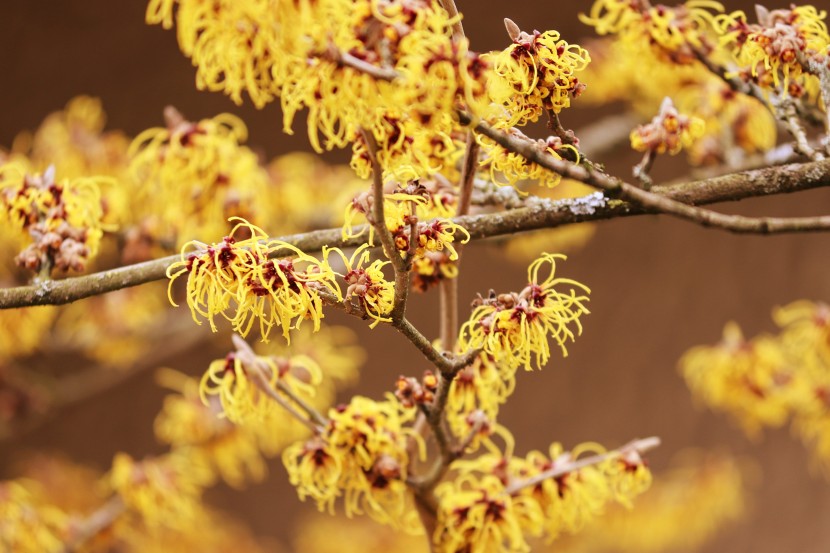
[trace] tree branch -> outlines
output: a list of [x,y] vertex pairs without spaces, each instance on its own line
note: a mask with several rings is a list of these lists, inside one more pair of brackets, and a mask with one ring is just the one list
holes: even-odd
[[[817,162],[797,163],[746,171],[702,180],[655,188],[648,195],[688,206],[702,205],[803,191],[830,185],[830,160]],[[576,223],[639,215],[661,213],[659,209],[618,200],[611,200],[598,194],[582,198],[563,200],[538,199],[525,206],[503,212],[462,216],[453,221],[464,227],[474,240]],[[166,278],[165,272],[168,266],[181,258],[177,255],[82,276],[50,281],[37,285],[0,289],[0,309],[5,309],[39,305],[60,305],[97,295]],[[324,246],[350,247],[362,244],[361,238],[341,239],[341,229],[336,228],[278,237],[305,252],[317,252]],[[555,167],[585,178],[588,173],[587,169],[564,163]],[[776,232],[818,231],[826,228],[807,225],[802,228],[769,228]],[[748,231],[762,232],[763,228],[755,228]],[[765,220],[744,218],[753,221]]]
[[650,212],[662,213],[684,219],[706,227],[715,227],[737,233],[748,233],[771,234],[791,232],[806,232],[830,230],[830,216],[791,218],[775,218],[769,217],[755,218],[736,215],[727,215],[696,207],[653,192],[647,191],[591,167],[579,166],[556,158],[539,148],[537,143],[527,139],[505,133],[481,122],[476,125],[476,130],[496,142],[509,151],[516,153],[533,162],[561,176],[579,181],[599,189],[613,197],[620,197],[637,205]]

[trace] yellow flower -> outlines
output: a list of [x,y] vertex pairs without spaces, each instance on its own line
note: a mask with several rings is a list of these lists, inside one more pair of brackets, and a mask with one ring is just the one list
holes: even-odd
[[674,63],[685,64],[693,63],[696,57],[692,47],[709,52],[713,47],[710,40],[716,18],[724,9],[721,3],[713,0],[689,0],[675,7],[669,7],[664,5],[650,6],[647,2],[623,0],[595,0],[588,15],[579,15],[582,22],[595,28],[596,32],[601,35],[612,34],[619,35],[621,41],[647,43],[653,52]]
[[[237,218],[238,222],[223,242],[209,246],[200,242],[190,242],[183,247],[180,261],[172,264],[166,272],[170,280],[168,295],[174,306],[172,284],[181,276],[187,272],[187,299],[194,321],[200,324],[199,316],[207,318],[213,330],[217,329],[213,318],[219,313],[230,321],[234,330],[244,336],[249,333],[255,321],[259,319],[259,329],[263,340],[267,340],[273,326],[282,327],[283,335],[289,341],[289,331],[300,326],[303,320],[312,319],[315,331],[321,327],[323,300],[318,291],[324,291],[341,299],[335,276],[328,264],[304,253],[290,244],[277,240],[270,240],[263,230]],[[233,237],[237,232],[250,236],[238,241]],[[226,314],[233,308],[234,314]]]
[[456,231],[466,237],[459,243],[466,244],[470,239],[470,235],[463,227],[451,221],[444,219],[436,219],[428,223],[419,223],[418,228],[418,245],[415,252],[416,258],[425,256],[429,252],[442,252],[446,250],[449,261],[454,261],[458,259],[458,254],[454,246]]
[[445,252],[428,252],[424,253],[423,257],[418,258],[413,261],[413,276],[412,285],[413,289],[424,292],[437,285],[443,280],[456,278],[458,274],[458,266],[449,258],[449,254]]
[[[282,407],[274,400],[273,395],[283,395],[277,383],[290,389],[293,393],[306,400],[315,396],[315,388],[322,378],[321,368],[310,359],[305,357],[291,359],[257,356],[252,354],[242,340],[235,336],[235,341],[242,342],[237,348],[236,352],[229,353],[225,358],[212,362],[202,378],[199,387],[199,393],[204,405],[211,405],[211,398],[219,399],[222,414],[232,422],[240,424],[267,422],[275,411],[281,411]],[[292,370],[294,364],[302,367],[302,378],[298,377]]]
[[63,271],[83,271],[88,261],[97,254],[104,229],[104,215],[100,188],[113,182],[103,177],[76,178],[72,180],[56,181],[54,165],[41,174],[28,174],[24,165],[18,161],[0,165],[0,217],[5,220],[12,233],[18,236],[21,245],[27,241],[25,235],[29,236],[31,242],[16,258],[17,265],[38,273],[42,267],[54,267]]
[[488,424],[496,424],[499,408],[515,390],[515,373],[499,367],[492,356],[482,352],[472,363],[460,371],[452,383],[447,401],[446,416],[453,434],[462,437],[467,435],[475,421],[470,421],[470,415],[478,410],[485,416]]
[[[481,167],[489,171],[491,181],[499,185],[507,185],[514,186],[521,181],[531,181],[546,187],[555,187],[561,180],[561,176],[528,160],[520,154],[510,151],[482,136],[477,134],[477,139],[482,146],[483,157],[480,163]],[[544,140],[536,140],[539,149],[558,159],[563,159],[563,153],[567,152],[570,158],[575,158],[579,163],[579,154],[576,148],[569,144],[563,144],[560,138],[552,136]],[[526,138],[517,128],[506,129],[506,133]]]
[[13,480],[0,483],[0,544],[8,551],[24,553],[58,553],[64,550],[64,545],[69,533],[70,518],[64,512],[42,501],[38,494],[29,489],[32,483]]
[[734,322],[725,326],[721,343],[715,346],[699,346],[688,351],[680,361],[680,368],[692,393],[698,396],[711,408],[727,412],[736,418],[745,431],[751,436],[757,436],[763,426],[782,426],[789,416],[789,384],[792,378],[792,371],[778,342],[772,337],[763,336],[750,341],[745,341],[738,326]]
[[[631,105],[636,112],[645,117],[652,117],[666,97],[671,97],[680,113],[700,118],[704,121],[704,132],[699,138],[685,147],[691,163],[713,165],[734,163],[747,155],[767,151],[775,145],[777,136],[775,117],[763,103],[754,98],[734,92],[727,84],[700,64],[682,65],[660,58],[649,44],[622,40],[617,37],[592,44],[593,62],[586,72],[585,80],[591,84],[582,101],[596,106],[615,101],[623,101]],[[638,79],[640,74],[649,74],[649,80]]]
[[25,155],[30,173],[44,172],[51,164],[55,166],[57,174],[70,179],[99,175],[114,178],[120,185],[102,187],[101,194],[104,205],[104,221],[109,225],[123,226],[130,218],[130,201],[134,186],[127,177],[127,158],[128,138],[122,131],[105,131],[106,115],[98,98],[79,96],[69,101],[63,110],[49,114],[34,133],[22,132],[14,139],[11,158],[16,159]]
[[[147,22],[170,28],[176,22],[180,47],[197,67],[197,87],[226,92],[237,103],[246,91],[258,108],[278,96],[283,110],[283,130],[290,135],[295,114],[308,107],[307,126],[311,146],[317,151],[342,147],[359,140],[358,129],[368,129],[380,142],[385,171],[401,179],[431,174],[443,166],[450,167],[462,151],[452,134],[458,127],[451,115],[459,105],[474,113],[486,109],[488,101],[485,85],[488,65],[478,54],[469,51],[468,40],[453,41],[450,31],[453,22],[436,2],[319,0],[314,2],[285,2],[274,0],[221,0],[210,4],[197,0],[151,0],[147,12]],[[360,173],[367,172],[357,144],[353,163]],[[384,75],[379,79],[354,65]]]
[[805,81],[813,79],[805,73],[797,57],[817,54],[824,55],[830,42],[830,36],[825,22],[826,12],[817,10],[814,6],[800,6],[770,11],[762,6],[757,6],[758,24],[749,24],[745,12],[738,11],[716,17],[716,26],[719,33],[721,45],[730,47],[735,59],[741,68],[748,71],[762,87],[774,90],[781,94],[801,97],[809,86]]
[[[504,294],[481,300],[481,305],[475,308],[470,318],[461,328],[460,341],[462,349],[479,348],[494,356],[497,362],[513,368],[522,366],[529,371],[534,364],[538,369],[550,359],[548,337],[553,338],[562,351],[567,356],[566,342],[571,341],[583,330],[579,317],[590,312],[584,305],[588,300],[589,289],[576,281],[555,277],[556,259],[565,259],[564,255],[544,254],[529,266],[528,273],[529,284],[519,293]],[[540,279],[540,272],[544,264],[550,264],[550,272],[544,279]],[[572,286],[568,292],[559,292],[557,286]]]
[[369,244],[363,244],[355,250],[349,259],[339,248],[323,248],[323,257],[327,259],[330,253],[336,253],[342,258],[346,272],[344,277],[347,287],[344,298],[347,302],[356,297],[359,304],[374,321],[369,328],[374,328],[381,322],[390,322],[391,318],[387,316],[392,310],[394,306],[394,284],[386,280],[382,268],[389,265],[389,261],[375,260],[367,267],[362,267],[370,260]]
[[667,153],[674,155],[680,152],[684,148],[689,148],[702,136],[705,130],[705,122],[697,117],[690,117],[679,113],[670,98],[666,97],[662,103],[659,112],[649,124],[641,125],[630,133],[631,145],[633,149],[644,152],[649,151],[660,154]]
[[440,484],[435,492],[439,500],[438,527],[434,539],[437,551],[451,553],[464,550],[472,553],[527,552],[531,549],[525,539],[520,519],[524,517],[540,517],[540,513],[527,513],[522,511],[539,511],[538,504],[506,494],[504,483],[495,475],[479,475],[471,472],[459,475],[452,481]]
[[414,439],[423,453],[423,444],[419,435],[403,425],[412,421],[416,413],[415,409],[403,409],[393,396],[379,402],[355,395],[350,403],[329,411],[329,423],[322,434],[306,442],[297,443],[284,450],[283,459],[291,483],[297,488],[299,497],[304,500],[307,496],[314,499],[319,509],[333,511],[335,498],[344,495],[344,509],[347,515],[366,513],[376,521],[413,533],[422,531],[406,482],[412,460],[407,449],[410,439]]
[[197,236],[222,234],[228,231],[227,221],[231,216],[243,217],[255,223],[267,221],[272,214],[267,198],[272,194],[267,171],[260,165],[257,155],[243,144],[247,138],[247,129],[242,121],[229,113],[196,122],[189,122],[171,106],[165,112],[167,127],[146,129],[134,139],[129,150],[131,175],[136,183],[140,216],[156,222],[158,237],[178,244]]
[[186,528],[197,520],[201,513],[201,495],[205,484],[210,481],[210,474],[197,471],[186,455],[173,453],[165,456],[136,461],[123,452],[114,457],[112,468],[107,480],[111,489],[121,497],[129,511],[135,513],[152,532],[165,528]]
[[484,57],[493,65],[493,72],[505,82],[501,86],[511,87],[514,92],[503,105],[509,115],[507,121],[502,122],[505,128],[537,121],[542,114],[549,110],[557,113],[570,106],[571,99],[579,96],[586,86],[575,75],[585,69],[591,59],[588,51],[577,45],[561,40],[559,32],[551,30],[543,33],[536,31],[532,34],[521,32],[512,37],[514,43],[504,50]]

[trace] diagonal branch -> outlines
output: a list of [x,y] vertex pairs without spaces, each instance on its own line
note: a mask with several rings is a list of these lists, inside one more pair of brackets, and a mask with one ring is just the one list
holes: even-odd
[[823,231],[830,230],[830,216],[783,218],[764,217],[758,218],[724,214],[686,204],[663,195],[647,191],[591,167],[579,166],[564,160],[556,158],[543,150],[535,142],[495,129],[481,121],[475,127],[477,131],[491,139],[509,151],[516,153],[533,162],[559,175],[576,180],[602,190],[608,195],[622,198],[640,206],[648,211],[670,215],[707,227],[715,227],[737,233],[777,234],[777,233]]
[[630,457],[639,461],[641,454],[660,445],[660,439],[656,437],[635,440],[615,450],[602,454],[595,455],[557,465],[548,470],[527,479],[514,482],[505,489],[505,493],[512,495],[522,490],[536,485],[546,480],[556,478],[583,468],[601,463],[610,459],[619,458],[626,459]]

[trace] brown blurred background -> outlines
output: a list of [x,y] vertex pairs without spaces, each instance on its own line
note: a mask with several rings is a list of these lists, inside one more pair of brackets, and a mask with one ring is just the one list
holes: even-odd
[[[766,237],[734,236],[661,216],[604,222],[592,241],[563,264],[562,272],[586,283],[594,290],[584,335],[572,348],[568,360],[555,359],[541,372],[520,374],[516,395],[503,411],[501,422],[513,429],[520,451],[545,448],[555,439],[569,446],[592,439],[612,447],[637,436],[660,435],[665,444],[650,457],[658,472],[676,452],[688,447],[721,449],[756,460],[762,471],[753,491],[751,510],[742,522],[729,526],[704,550],[764,553],[828,551],[830,538],[830,483],[809,471],[809,453],[784,430],[768,432],[761,443],[751,443],[724,418],[696,408],[677,371],[676,360],[689,346],[717,341],[725,321],[736,319],[749,335],[772,328],[770,308],[798,299],[830,300],[830,264],[825,257],[826,235]],[[0,3],[0,145],[8,147],[18,130],[35,128],[43,118],[79,93],[100,96],[109,115],[109,126],[132,134],[162,123],[162,108],[171,103],[193,120],[228,110],[241,116],[251,130],[250,144],[270,156],[308,147],[302,132],[292,139],[280,133],[280,112],[274,104],[261,111],[234,105],[222,95],[195,91],[193,68],[176,46],[175,33],[143,24],[144,0],[6,1]],[[140,374],[96,399],[68,408],[36,431],[11,442],[0,443],[0,476],[9,477],[12,463],[21,452],[34,449],[63,452],[74,460],[106,470],[116,450],[138,456],[162,450],[152,436],[152,422],[164,394],[152,381],[151,374]],[[588,8],[589,2],[461,2],[466,28],[477,51],[505,46],[502,18],[508,15],[526,30],[556,28],[571,42],[589,33],[576,19],[576,10]],[[297,513],[314,507],[298,502],[278,460],[273,460],[269,480],[242,492],[221,488],[210,492],[209,501],[247,521],[256,533],[287,540]],[[370,357],[358,390],[374,396],[391,387],[398,374],[419,375],[425,367],[418,353],[387,327],[369,330],[357,324]],[[482,244],[467,249],[461,277],[462,306],[478,292],[511,289],[524,283],[524,266],[507,264],[495,247]],[[785,215],[819,213],[830,203],[830,190],[726,206],[721,209],[750,214]],[[214,351],[178,356],[166,364],[196,374],[230,344],[216,343]],[[413,319],[432,335],[436,324],[437,297],[432,294],[413,303]],[[598,110],[566,113],[566,125],[578,129],[603,115]],[[635,161],[617,152],[610,166],[624,176]],[[667,158],[656,162],[664,177],[683,162]],[[749,2],[732,2],[727,9],[749,8]],[[353,324],[334,313],[331,321]]]

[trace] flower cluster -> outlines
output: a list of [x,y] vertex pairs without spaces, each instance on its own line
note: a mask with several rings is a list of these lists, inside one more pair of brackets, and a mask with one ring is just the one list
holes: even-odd
[[310,403],[322,378],[321,368],[312,360],[304,356],[298,356],[290,359],[255,355],[242,339],[233,337],[238,350],[228,354],[225,358],[212,362],[201,379],[199,391],[203,404],[210,406],[214,399],[218,401],[222,416],[237,424],[255,423],[265,427],[282,421],[274,418],[275,413],[282,413],[282,408],[274,398],[278,397],[287,402],[286,396]]
[[[566,343],[582,332],[581,316],[590,312],[585,306],[588,300],[589,289],[575,280],[555,277],[556,261],[566,256],[555,254],[543,254],[540,258],[531,263],[528,270],[528,285],[519,293],[492,294],[487,298],[480,298],[469,320],[462,325],[460,340],[462,349],[479,348],[494,356],[496,362],[515,369],[521,366],[529,370],[535,365],[538,369],[548,362],[550,356],[549,337],[554,339],[565,355],[567,354]],[[550,264],[550,272],[543,279],[540,273],[546,264]],[[559,291],[560,286],[571,286],[567,292]]]
[[827,430],[830,426],[830,307],[824,304],[801,301],[776,310],[773,317],[782,330],[776,335],[761,335],[749,340],[744,339],[737,325],[731,323],[726,326],[723,340],[715,346],[699,346],[688,351],[680,361],[680,368],[692,392],[711,408],[731,415],[750,436],[757,436],[763,427],[779,427],[791,420],[793,431],[813,449],[816,459],[826,467],[830,461],[830,434]]
[[[585,444],[565,453],[559,443],[551,445],[549,456],[533,450],[525,458],[489,453],[470,461],[456,461],[452,467],[457,473],[453,480],[440,484],[435,490],[439,499],[438,526],[434,539],[437,550],[443,552],[468,551],[472,553],[498,551],[525,552],[530,550],[526,536],[554,538],[563,533],[573,533],[601,514],[608,503],[617,502],[625,505],[648,488],[652,476],[637,451],[620,452],[593,466],[569,469],[574,462],[586,453],[605,453],[597,444]],[[531,478],[548,473],[561,467],[561,474],[535,482]]]
[[13,162],[0,166],[0,206],[3,217],[13,233],[28,234],[32,242],[15,258],[18,265],[35,272],[56,268],[62,271],[82,271],[97,252],[104,230],[103,220],[104,216],[100,187],[111,182],[102,177],[78,178],[71,180],[57,181],[54,167],[49,168],[41,174],[27,174],[22,164]]
[[128,511],[136,515],[150,531],[171,527],[186,528],[198,521],[201,513],[201,495],[205,486],[211,479],[210,473],[198,471],[186,455],[172,454],[137,461],[125,453],[119,453],[114,458],[112,468],[108,476],[109,487],[122,499]]
[[695,48],[708,54],[713,48],[713,29],[717,15],[725,10],[721,3],[713,0],[689,0],[675,7],[670,7],[663,5],[651,6],[649,2],[644,0],[595,0],[588,14],[579,16],[582,22],[595,28],[596,32],[601,35],[611,34],[619,36],[621,42],[642,42],[648,44],[654,53],[667,60],[679,64],[688,64],[697,59]]
[[515,390],[515,373],[505,364],[497,364],[493,356],[483,352],[472,363],[461,370],[452,382],[447,402],[446,415],[452,433],[456,436],[467,436],[477,425],[484,425],[483,433],[488,433],[497,420],[499,408]]
[[378,402],[361,396],[354,396],[348,405],[342,405],[329,411],[329,422],[321,434],[288,447],[283,454],[283,461],[288,472],[290,482],[295,486],[301,499],[311,498],[316,502],[319,509],[333,511],[336,498],[342,495],[344,499],[344,508],[347,515],[365,513],[379,522],[414,533],[421,529],[406,483],[412,460],[408,442],[414,439],[416,451],[423,448],[421,438],[411,429],[404,426],[415,417],[416,410],[403,408],[393,396]]
[[670,98],[666,97],[662,103],[658,114],[647,125],[641,125],[630,133],[631,147],[638,151],[655,153],[659,154],[668,153],[672,155],[679,153],[681,149],[690,147],[699,138],[704,134],[705,124],[700,118],[687,116],[678,112]]
[[[767,151],[775,145],[777,137],[775,117],[763,103],[754,98],[736,92],[718,76],[713,74],[701,64],[677,64],[660,57],[647,41],[623,41],[618,36],[591,44],[593,62],[586,72],[585,80],[592,83],[581,101],[596,106],[616,101],[625,101],[641,116],[652,117],[666,97],[671,97],[678,111],[702,119],[704,123],[702,136],[684,147],[692,164],[736,164],[748,155]],[[638,77],[643,74],[650,75],[647,81]]]
[[[255,321],[259,319],[259,327],[262,338],[266,341],[274,325],[281,327],[284,336],[289,340],[289,331],[300,326],[303,320],[312,319],[315,330],[319,329],[324,301],[320,293],[330,294],[340,300],[341,296],[334,274],[328,264],[304,253],[292,245],[282,241],[269,239],[264,231],[243,220],[237,219],[237,224],[222,242],[209,246],[200,242],[190,242],[183,247],[180,261],[172,264],[166,272],[170,279],[169,296],[173,305],[173,283],[181,276],[187,273],[187,301],[195,321],[200,324],[199,316],[206,317],[215,332],[215,316],[220,314],[230,321],[234,330],[245,336],[249,333]],[[233,236],[238,234],[248,236],[238,240]]]
[[512,21],[507,20],[508,31],[514,43],[504,50],[487,56],[496,74],[503,80],[498,84],[513,88],[504,106],[508,115],[507,121],[501,121],[505,128],[537,121],[541,115],[550,111],[557,113],[570,106],[571,99],[579,96],[586,87],[576,75],[585,69],[591,59],[587,50],[575,44],[570,44],[561,38],[557,31],[535,32],[531,34],[520,31]]
[[[497,184],[514,186],[523,181],[535,182],[542,186],[552,188],[559,184],[561,180],[560,175],[540,166],[518,153],[510,151],[480,135],[476,137],[482,146],[483,154],[481,162],[482,169],[488,171],[492,182]],[[573,159],[578,163],[580,158],[577,148],[573,145],[563,143],[561,137],[551,136],[546,139],[539,139],[535,141],[538,149],[558,159],[568,158]],[[522,132],[515,128],[505,130],[506,134],[527,138]]]
[[436,0],[417,0],[282,2],[265,0],[223,1],[209,5],[197,0],[151,0],[147,12],[147,23],[160,23],[168,29],[177,21],[180,48],[197,66],[197,87],[223,91],[238,103],[246,91],[258,108],[278,97],[283,110],[285,131],[290,134],[295,113],[308,107],[308,135],[315,150],[343,147],[358,139],[360,128],[368,129],[382,146],[383,154],[398,160],[385,168],[395,174],[416,173],[422,176],[436,170],[426,148],[435,140],[446,143],[457,126],[449,116],[458,104],[476,110],[487,104],[485,88],[487,65],[478,54],[469,51],[467,39],[453,40],[449,31],[454,22]]
[[369,262],[370,257],[369,244],[364,244],[355,250],[351,257],[347,257],[341,250],[337,249],[324,248],[323,255],[328,258],[329,253],[336,253],[341,257],[345,266],[345,271],[344,279],[347,287],[344,297],[346,301],[356,300],[360,308],[375,321],[369,327],[373,328],[381,322],[391,322],[389,316],[394,306],[394,284],[386,279],[382,269],[390,263],[388,261],[374,260],[367,267],[363,266]]
[[243,217],[254,222],[266,221],[272,213],[268,210],[269,202],[261,200],[269,196],[269,175],[260,164],[256,154],[243,145],[247,137],[247,130],[243,122],[228,113],[196,122],[189,122],[171,106],[165,112],[167,127],[146,129],[134,139],[129,150],[131,175],[136,184],[141,216],[156,226],[155,237],[179,243],[203,235],[220,235],[228,231],[226,220],[233,216]]
[[69,533],[69,516],[61,510],[43,501],[37,491],[30,488],[32,482],[22,481],[8,481],[0,483],[0,542],[9,551],[25,553],[59,552],[63,550],[63,546]]
[[[384,196],[384,211],[386,226],[392,235],[397,250],[403,256],[411,253],[417,273],[422,276],[414,285],[422,290],[444,278],[454,278],[457,273],[456,267],[451,263],[457,260],[456,233],[463,234],[462,244],[469,240],[469,233],[461,226],[445,218],[452,215],[457,197],[431,182],[429,187],[419,184],[413,184]],[[368,220],[372,221],[373,198],[367,191],[356,196],[347,207],[343,232],[344,238],[358,236],[354,229],[354,220],[357,215],[362,215]],[[370,228],[370,245],[374,228]]]
[[759,4],[756,8],[758,23],[748,23],[746,14],[741,10],[716,17],[721,44],[729,47],[745,79],[752,79],[764,88],[797,98],[802,96],[818,83],[805,73],[804,60],[810,57],[821,57],[826,60],[827,50],[830,45],[830,36],[825,21],[827,13],[812,6],[792,6],[788,9],[768,10]]
[[612,505],[604,515],[589,522],[583,530],[564,543],[558,541],[545,551],[590,551],[595,552],[613,550],[658,553],[674,549],[683,550],[697,550],[716,536],[718,532],[745,514],[747,478],[744,464],[724,455],[685,450],[669,470],[656,475],[654,483],[642,497],[638,498],[634,509]]
[[210,400],[207,405],[201,400],[198,381],[167,369],[159,375],[163,382],[179,392],[166,397],[162,409],[154,423],[155,435],[163,442],[169,444],[177,450],[186,452],[192,463],[211,475],[213,479],[220,478],[231,486],[239,488],[249,481],[262,481],[267,469],[260,451],[260,442],[268,436],[257,432],[258,425],[237,425],[221,415],[219,402]]

